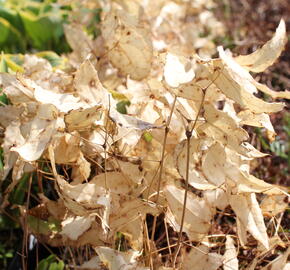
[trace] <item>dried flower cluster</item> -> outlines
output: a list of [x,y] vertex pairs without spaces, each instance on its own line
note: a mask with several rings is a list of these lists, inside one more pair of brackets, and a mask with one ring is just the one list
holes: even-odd
[[[39,205],[31,209],[20,207],[23,217],[27,219],[30,233],[54,246],[91,247],[97,254],[77,269],[101,269],[105,266],[109,269],[220,269],[239,269],[238,248],[247,249],[249,238],[257,249],[255,260],[249,263],[245,269],[254,269],[265,252],[287,246],[278,235],[279,225],[274,217],[283,213],[287,205],[285,201],[286,193],[281,187],[269,184],[250,174],[250,161],[266,156],[248,143],[248,134],[243,126],[265,127],[269,139],[274,140],[276,134],[268,116],[283,109],[283,103],[267,102],[255,96],[259,90],[274,98],[290,98],[289,92],[275,92],[254,80],[249,72],[262,72],[278,58],[286,43],[285,22],[281,21],[272,39],[252,54],[235,57],[221,47],[217,48],[220,57],[213,59],[209,58],[215,51],[212,34],[203,38],[199,36],[201,28],[218,35],[223,34],[223,28],[210,11],[201,12],[211,1],[106,1],[103,8],[104,17],[101,26],[101,36],[93,40],[77,25],[67,25],[65,30],[68,41],[73,50],[63,68],[53,68],[48,61],[33,55],[25,55],[22,74],[0,74],[0,84],[10,101],[10,105],[0,107],[0,125],[6,129],[2,144],[5,166],[1,176],[4,180],[12,169],[12,181],[5,194],[2,205],[7,207],[9,193],[18,183],[24,172],[36,172],[39,179],[50,178],[59,198],[51,201],[43,192],[38,193]],[[161,260],[153,238],[156,233],[157,218],[164,214],[169,253],[165,262]],[[235,216],[235,233],[214,234],[214,229],[218,224],[215,216],[231,208]],[[290,248],[264,269],[284,269]],[[264,216],[272,217],[278,229],[273,233],[266,230]],[[169,228],[176,232],[174,242],[168,235]],[[145,217],[149,215],[155,216],[151,225]],[[121,236],[126,247],[117,247]],[[185,249],[191,246],[190,253]]]

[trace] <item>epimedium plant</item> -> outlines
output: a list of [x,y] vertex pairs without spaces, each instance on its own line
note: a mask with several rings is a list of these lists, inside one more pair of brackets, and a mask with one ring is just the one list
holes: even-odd
[[[250,174],[250,161],[266,156],[247,142],[249,135],[243,127],[247,125],[266,129],[269,141],[275,140],[275,132],[268,115],[282,110],[284,106],[282,102],[267,102],[254,95],[260,90],[273,98],[290,98],[289,92],[276,92],[254,80],[250,73],[262,72],[277,60],[287,42],[285,24],[282,19],[273,38],[262,47],[251,54],[234,57],[230,52],[218,47],[219,58],[210,58],[214,51],[214,31],[208,31],[208,27],[215,27],[216,32],[223,32],[222,27],[208,10],[202,11],[211,1],[200,4],[181,1],[148,2],[128,1],[100,1],[99,5],[104,12],[100,28],[101,36],[89,35],[78,22],[64,26],[64,32],[72,51],[65,59],[65,64],[61,65],[63,58],[56,55],[49,57],[43,53],[22,55],[17,71],[2,55],[1,61],[11,73],[0,73],[0,84],[10,103],[0,107],[0,123],[4,130],[2,180],[11,174],[11,180],[3,194],[2,209],[16,203],[22,226],[26,225],[30,233],[42,241],[54,246],[77,248],[86,254],[67,260],[68,266],[76,265],[80,269],[99,269],[103,267],[114,270],[124,267],[128,269],[239,269],[241,258],[238,252],[255,248],[255,253],[252,262],[247,262],[243,269],[255,269],[268,251],[281,249],[285,251],[264,267],[271,269],[284,269],[289,251],[274,219],[282,216],[287,206],[285,199],[287,195],[283,187],[272,185]],[[52,256],[39,263],[40,269],[63,269],[64,263]],[[165,247],[159,247],[156,236],[160,217],[163,217]],[[231,215],[234,229],[224,231],[218,220]],[[23,184],[28,187],[20,203],[12,200]],[[192,31],[200,28],[201,33],[207,31],[208,35],[204,36]],[[38,189],[32,190],[31,183],[36,180]],[[36,197],[34,204],[29,203],[29,197]],[[161,255],[163,250],[168,250],[163,261]],[[44,186],[44,179],[49,180],[50,185]],[[150,223],[147,216],[154,216]],[[48,186],[53,194],[49,194]]]

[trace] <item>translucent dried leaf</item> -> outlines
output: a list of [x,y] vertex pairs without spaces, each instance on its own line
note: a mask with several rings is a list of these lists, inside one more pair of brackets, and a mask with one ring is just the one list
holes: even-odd
[[[207,150],[210,146],[210,142],[203,140],[192,138],[190,144],[190,153],[189,176],[189,184],[194,187],[202,190],[215,189],[216,187],[215,183],[220,183],[223,179],[216,178],[211,182],[206,178],[204,173],[202,169],[198,168],[200,161],[205,153],[201,150]],[[186,175],[187,153],[187,143],[185,139],[181,144],[177,146],[175,151],[176,153],[176,163],[178,171],[185,180]],[[207,173],[210,174],[210,172]],[[204,165],[207,166],[209,165]]]
[[225,181],[226,174],[225,173],[226,154],[223,147],[218,143],[217,143],[213,145],[209,148],[209,149],[204,157],[202,164],[202,170],[204,173],[206,177],[209,182],[214,184],[214,185],[218,186],[222,185]]
[[236,164],[231,166],[229,161],[226,171],[226,172],[228,179],[231,179],[233,183],[231,185],[235,186],[235,191],[238,193],[250,193],[254,192],[259,193],[263,192],[271,194],[283,194],[283,192],[279,188],[264,181],[255,177],[255,176],[251,175],[246,171],[244,171],[242,167],[238,168]]
[[[207,233],[210,228],[210,221],[213,215],[213,211],[206,202],[206,201],[197,197],[192,194],[188,194],[188,199],[185,214],[184,224],[183,229],[187,234],[191,241],[198,241],[202,239]],[[173,185],[167,185],[164,189],[164,194],[168,203],[168,205],[175,220],[172,222],[176,223],[180,226],[181,219],[183,206],[184,194],[184,190],[177,187]]]
[[66,236],[73,240],[77,240],[82,234],[90,228],[93,220],[91,217],[79,216],[70,216],[72,217],[68,217],[62,221],[61,226],[62,224],[62,231],[60,232],[61,234]]
[[43,104],[51,104],[53,105],[61,112],[67,113],[71,110],[76,110],[81,108],[85,106],[85,104],[81,103],[79,99],[75,97],[71,94],[67,94],[55,93],[51,91],[47,90],[44,89],[39,86],[35,86],[34,96],[37,101]]
[[121,203],[120,208],[113,212],[116,212],[110,216],[110,223],[109,221],[111,231],[114,235],[117,232],[121,232],[126,235],[131,248],[135,250],[141,251],[143,247],[143,237],[144,221],[146,217],[146,214],[157,215],[159,211],[154,207],[147,203],[137,198],[138,199],[132,199]]
[[86,269],[97,270],[101,269],[102,265],[102,261],[101,263],[99,256],[95,256],[93,257],[89,260],[83,263],[82,265],[78,266],[78,269]]
[[161,128],[161,126],[157,126],[153,124],[143,121],[135,117],[127,115],[122,114],[113,109],[111,110],[110,111],[110,117],[119,125],[124,128],[129,128],[144,131],[142,130],[146,130],[154,128]]
[[203,193],[205,198],[210,205],[212,205],[213,208],[216,208],[215,207],[221,210],[224,210],[229,204],[227,196],[224,190],[220,188],[218,188],[214,190],[207,190]]
[[[76,215],[82,216],[87,215],[89,211],[94,211],[101,208],[109,209],[110,203],[110,196],[106,189],[100,186],[95,183],[89,183],[72,185],[65,181],[62,176],[57,173],[55,165],[55,159],[53,149],[51,145],[48,150],[54,176],[56,179],[57,186],[57,190],[59,195],[63,200],[66,207],[72,212]],[[104,219],[103,222],[107,222]]]
[[184,270],[216,270],[222,265],[223,261],[222,255],[215,253],[210,253],[208,247],[207,247],[203,245],[196,247],[192,248],[190,252],[184,255],[184,260],[183,260],[181,269]]
[[29,133],[25,139],[25,143],[21,145],[17,145],[10,150],[17,152],[24,160],[29,161],[34,161],[38,159],[46,148],[48,143],[51,139],[52,135],[56,132],[57,125],[57,121],[55,117],[55,110],[54,106],[50,105],[43,105],[39,106],[38,113],[36,117],[31,121]]
[[226,270],[239,270],[239,262],[237,258],[237,252],[234,243],[234,241],[231,236],[227,235],[226,238],[226,249],[225,253],[223,257],[223,269]]
[[[110,93],[104,88],[99,79],[98,72],[92,64],[87,58],[80,66],[75,75],[74,84],[77,93],[80,98],[85,102],[93,106],[102,104],[106,109],[109,105]],[[111,98],[110,102],[112,107],[114,107],[114,100]]]
[[84,156],[81,152],[76,162],[77,163],[73,165],[72,172],[72,180],[73,178],[72,184],[79,184],[83,182],[83,181],[87,181],[90,175],[91,171],[91,166],[90,162],[87,161]]
[[269,242],[263,217],[262,212],[257,201],[255,194],[252,193],[247,195],[230,195],[229,200],[230,204],[237,216],[242,227],[246,230],[250,232],[256,240],[257,239],[268,251],[269,247]]
[[231,65],[225,64],[219,60],[215,60],[213,63],[214,68],[218,71],[212,73],[211,78],[216,86],[229,98],[238,103],[242,108],[250,110],[255,113],[270,113],[277,112],[282,110],[284,106],[282,103],[269,103],[262,100],[256,97],[250,92],[247,90],[245,85],[249,84],[247,79],[244,78],[238,73],[231,68]]
[[33,97],[33,88],[28,87],[31,85],[31,81],[27,79],[25,79],[19,75],[19,77],[6,73],[1,73],[0,76],[0,87],[3,87],[3,92],[6,94],[10,101],[14,104],[19,104],[26,103],[32,101]]
[[59,164],[64,164],[76,162],[80,155],[80,138],[78,134],[76,133],[66,133],[62,134],[57,134],[53,139],[51,144],[53,147],[55,159],[55,162]]
[[75,130],[82,131],[86,130],[87,129],[91,129],[94,123],[101,119],[103,112],[100,105],[96,105],[98,106],[91,107],[91,108],[75,110],[71,110],[68,114],[65,115],[64,120],[68,131],[71,132]]
[[0,109],[0,124],[1,126],[6,128],[11,122],[16,121],[20,118],[21,113],[23,113],[24,109],[23,107],[16,107],[9,105],[5,106],[1,106]]
[[266,128],[267,132],[267,135],[270,141],[272,141],[275,139],[276,133],[271,123],[269,115],[264,113],[258,114],[256,114],[252,112],[249,110],[245,110],[238,113],[238,117],[241,119],[240,123],[244,125],[248,125],[257,127],[261,127]]
[[268,196],[263,199],[260,205],[262,211],[264,215],[267,215],[271,217],[276,216],[276,215],[285,211],[288,206],[287,199],[288,198],[284,196],[286,195],[270,195],[272,196]]
[[262,84],[255,81],[253,82],[258,89],[268,95],[275,99],[278,98],[290,99],[290,91],[274,91],[270,89],[267,85]]
[[263,71],[274,63],[280,55],[284,48],[287,41],[285,21],[282,18],[276,30],[276,32],[272,39],[262,46],[263,47],[248,55],[242,55],[235,58],[236,61],[241,65],[253,72],[261,72]]
[[3,151],[4,163],[4,167],[2,172],[1,170],[1,179],[5,179],[9,172],[16,162],[18,155],[16,152],[12,152],[11,149],[14,145],[22,145],[26,142],[21,132],[20,127],[21,125],[19,121],[14,121],[16,122],[11,122],[7,127],[5,131],[5,135],[4,140],[1,146],[2,146]]
[[144,177],[144,173],[145,173],[141,165],[133,164],[130,162],[126,162],[118,160],[118,165],[123,173],[125,175],[136,184],[141,184],[141,181],[142,183]]
[[122,252],[115,250],[112,249],[108,247],[97,247],[95,249],[101,261],[107,266],[109,270],[118,270],[122,269],[131,270],[135,269],[138,270],[137,265],[138,264],[136,259],[141,255],[138,251],[133,251],[131,250],[126,252]]
[[102,35],[108,48],[108,56],[112,64],[119,69],[121,73],[128,75],[133,79],[140,80],[147,77],[150,73],[153,54],[153,51],[151,39],[149,32],[132,16],[126,12],[121,10],[112,10],[107,16],[103,22],[102,29]]
[[164,68],[164,76],[166,83],[171,87],[177,88],[181,83],[182,84],[190,82],[194,77],[195,75],[191,62],[184,57],[175,55],[170,53],[169,52],[166,56],[166,60]]
[[77,62],[82,63],[86,58],[91,51],[93,47],[92,41],[91,40],[84,30],[83,30],[81,25],[73,24],[68,24],[64,25],[64,31],[66,38],[67,41],[75,53],[75,57]]

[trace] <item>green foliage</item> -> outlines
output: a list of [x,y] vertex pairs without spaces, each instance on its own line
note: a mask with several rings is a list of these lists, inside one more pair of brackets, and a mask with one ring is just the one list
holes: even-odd
[[127,110],[126,106],[129,106],[130,105],[130,101],[128,100],[123,100],[121,101],[116,104],[117,110],[119,112],[123,114],[127,114]]
[[48,221],[42,220],[38,218],[31,215],[28,215],[27,220],[30,227],[31,228],[39,233],[47,235],[53,232],[54,233],[60,232],[61,230],[61,226],[60,221],[57,220],[50,217],[49,217]]
[[143,137],[146,142],[150,143],[152,141],[153,137],[151,133],[152,132],[147,131],[143,133]]
[[61,260],[57,260],[57,257],[53,254],[48,257],[40,261],[40,264],[39,262],[37,270],[63,270],[64,268],[64,262]]
[[0,39],[0,50],[7,52],[21,52],[23,53],[32,48],[39,50],[53,50],[59,53],[69,51],[69,47],[65,39],[63,25],[67,21],[69,8],[61,6],[53,1],[45,1],[41,2],[31,1],[15,1],[9,0],[0,3],[0,30],[1,34]]
[[7,261],[13,257],[14,250],[12,249],[8,249],[7,251],[7,248],[5,244],[0,243],[0,260],[5,268],[7,265]]
[[9,200],[11,204],[22,205],[24,204],[26,195],[26,191],[28,187],[29,179],[31,177],[30,174],[27,173],[22,176],[22,177],[19,181],[19,182],[14,189],[9,195]]

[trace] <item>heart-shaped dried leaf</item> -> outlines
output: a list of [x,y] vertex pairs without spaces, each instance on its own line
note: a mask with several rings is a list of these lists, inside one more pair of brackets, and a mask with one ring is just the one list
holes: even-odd
[[129,75],[132,79],[139,80],[147,77],[150,73],[153,54],[152,42],[149,31],[144,28],[133,16],[122,10],[112,10],[107,16],[103,22],[102,27],[102,35],[108,48],[108,56],[112,64],[119,69],[122,74]]

